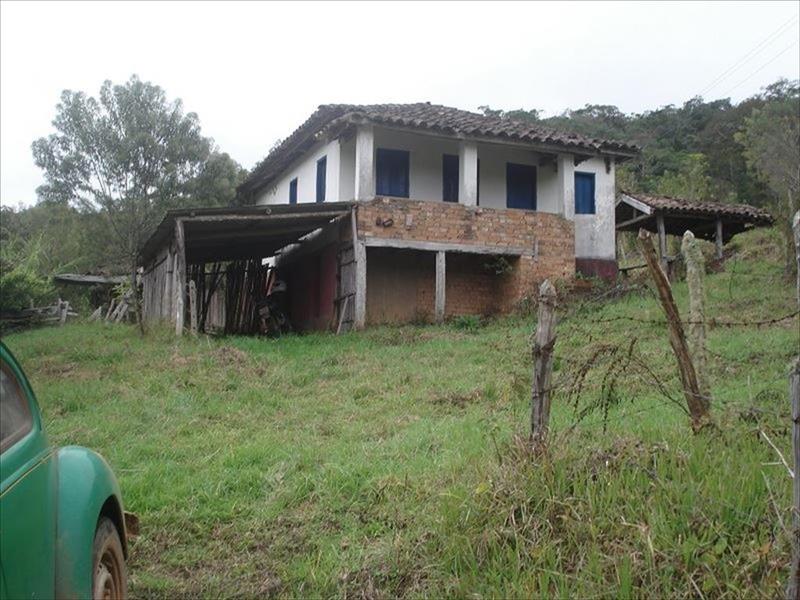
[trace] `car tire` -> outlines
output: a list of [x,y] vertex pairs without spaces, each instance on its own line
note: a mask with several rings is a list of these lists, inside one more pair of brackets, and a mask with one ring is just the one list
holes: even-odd
[[127,573],[123,549],[117,529],[111,520],[105,517],[101,517],[98,522],[93,544],[92,597],[96,600],[124,600],[127,596]]

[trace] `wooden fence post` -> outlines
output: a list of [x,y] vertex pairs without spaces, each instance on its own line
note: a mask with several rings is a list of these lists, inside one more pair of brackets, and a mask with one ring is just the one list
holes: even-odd
[[553,352],[556,339],[555,331],[557,298],[555,288],[549,280],[545,280],[540,286],[538,312],[538,318],[532,352],[533,356],[533,375],[531,405],[531,439],[535,447],[541,447],[545,444],[548,430],[551,398],[551,384],[553,360]]
[[794,469],[793,482],[792,539],[792,560],[789,581],[786,592],[787,600],[800,600],[800,474],[798,470],[800,466],[800,357],[797,357],[790,372],[789,381],[789,391],[792,408],[792,433]]
[[798,306],[800,306],[800,209],[795,214],[793,220],[793,229],[796,258],[797,280],[797,298]]
[[639,245],[653,279],[666,316],[669,334],[669,340],[677,361],[683,389],[692,422],[693,431],[698,431],[710,422],[708,399],[704,397],[700,390],[695,369],[689,353],[679,313],[673,297],[670,285],[666,275],[659,265],[650,233],[641,228],[638,235]]
[[702,252],[692,232],[686,231],[682,239],[681,249],[686,267],[689,298],[689,318],[688,339],[690,354],[695,367],[700,391],[710,405],[711,399],[710,386],[707,375],[707,353],[705,319],[705,292],[704,288],[705,262]]

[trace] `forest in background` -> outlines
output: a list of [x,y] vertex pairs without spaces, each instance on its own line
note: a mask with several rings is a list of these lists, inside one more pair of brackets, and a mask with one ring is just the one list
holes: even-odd
[[[151,232],[166,208],[236,205],[236,186],[245,179],[247,171],[200,133],[199,118],[194,113],[182,114],[180,100],[169,102],[162,89],[133,77],[124,85],[105,84],[97,101],[83,94],[65,91],[53,124],[63,134],[33,142],[34,160],[45,172],[48,183],[38,189],[39,203],[29,207],[11,207],[6,197],[0,213],[0,310],[16,309],[52,299],[55,291],[49,278],[60,272],[129,274],[132,249]],[[618,168],[617,190],[639,191],[698,200],[746,203],[770,209],[786,233],[790,217],[798,207],[800,151],[800,81],[779,80],[737,104],[728,99],[706,101],[697,96],[680,106],[670,105],[637,114],[624,114],[616,106],[591,104],[543,119],[539,110],[501,110],[482,105],[483,114],[533,122],[549,128],[635,143],[642,149],[640,156]],[[111,201],[103,188],[86,195],[88,185],[74,185],[81,172],[73,163],[96,150],[86,146],[84,138],[73,133],[82,127],[103,133],[105,146],[96,152],[114,156],[137,153],[139,148],[128,146],[131,129],[142,128],[146,139],[162,139],[147,129],[154,120],[172,118],[177,113],[179,121],[169,131],[186,129],[177,151],[188,156],[186,172],[179,183],[168,167],[155,184],[149,171],[140,174],[148,183],[119,190]],[[101,125],[104,112],[114,115],[120,106],[134,105],[137,116],[120,131],[86,122],[85,113],[94,111]],[[109,181],[136,179],[136,160],[126,159],[109,176]],[[164,159],[155,147],[153,162]]]

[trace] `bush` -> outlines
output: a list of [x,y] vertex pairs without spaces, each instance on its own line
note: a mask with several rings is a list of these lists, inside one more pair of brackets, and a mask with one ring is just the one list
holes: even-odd
[[2,252],[0,252],[0,311],[18,311],[32,305],[39,305],[48,303],[53,300],[56,294],[53,286],[48,277],[42,275],[38,268],[41,262],[42,248],[41,239],[34,239],[27,242],[14,241],[10,240],[2,245]]

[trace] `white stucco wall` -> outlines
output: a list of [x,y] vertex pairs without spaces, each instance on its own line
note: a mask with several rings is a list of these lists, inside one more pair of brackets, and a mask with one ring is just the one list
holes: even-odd
[[507,195],[506,180],[506,163],[524,164],[537,166],[537,210],[543,212],[561,213],[561,207],[557,197],[557,184],[555,168],[552,164],[540,166],[541,154],[521,148],[491,144],[478,144],[478,156],[480,163],[479,203],[481,207],[496,208],[506,208]]
[[575,172],[595,173],[595,203],[596,211],[594,215],[575,214],[574,218],[575,224],[575,250],[577,258],[615,259],[616,255],[615,240],[615,166],[613,161],[610,162],[610,173],[606,172],[605,160],[601,158],[592,158],[575,166]]
[[[298,177],[298,202],[315,202],[316,161],[323,156],[327,156],[326,201],[352,201],[355,196],[355,137],[351,136],[345,139],[318,144],[301,159],[295,162],[278,181],[258,197],[257,204],[289,203],[289,183],[293,178]],[[518,147],[497,144],[479,143],[477,148],[480,164],[479,205],[490,208],[506,208],[506,163],[533,164],[537,169],[537,211],[563,214],[563,198],[556,165],[552,161],[540,166],[541,154]],[[459,155],[460,141],[374,127],[374,149],[383,148],[410,151],[409,191],[412,199],[442,202],[442,154]],[[612,160],[607,174],[604,158],[591,158],[574,167],[575,172],[590,172],[595,174],[595,195],[596,213],[592,215],[566,215],[575,220],[575,240],[576,258],[615,259],[615,229],[614,214],[615,192],[615,168]]]
[[340,161],[340,147],[338,139],[327,143],[319,143],[315,146],[303,157],[294,162],[277,181],[261,192],[256,200],[256,204],[285,204],[289,202],[289,185],[292,179],[297,178],[298,184],[297,199],[299,203],[316,202],[316,175],[317,161],[324,156],[327,156],[326,173],[326,194],[325,201],[339,201]]
[[459,141],[378,128],[374,129],[374,148],[405,150],[410,152],[409,177],[409,198],[424,200],[441,201],[443,192],[442,175],[442,154],[459,155]]

